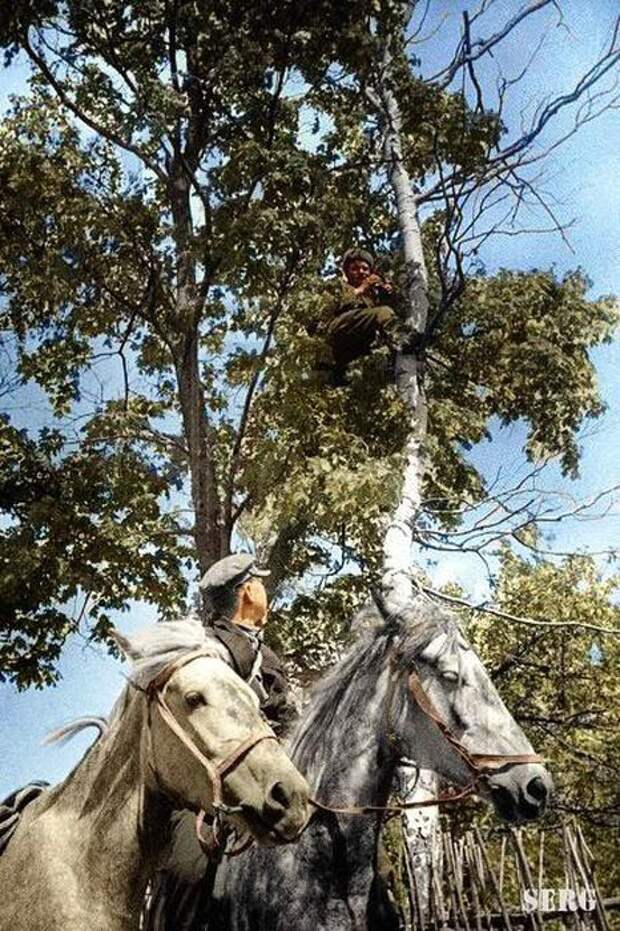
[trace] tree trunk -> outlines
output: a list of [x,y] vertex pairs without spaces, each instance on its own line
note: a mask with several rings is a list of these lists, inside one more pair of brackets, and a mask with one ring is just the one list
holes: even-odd
[[303,520],[298,520],[287,525],[280,530],[269,551],[267,562],[267,567],[270,571],[270,576],[264,581],[270,601],[277,595],[282,585],[289,576],[289,566],[296,547],[307,529],[307,522]]
[[[386,524],[383,537],[383,562],[381,586],[388,610],[397,610],[411,599],[413,592],[411,576],[414,523],[422,502],[422,486],[425,469],[424,441],[427,427],[427,409],[423,381],[424,373],[422,341],[425,334],[429,310],[428,281],[416,201],[402,156],[401,137],[401,115],[390,77],[392,58],[388,40],[385,44],[378,85],[370,90],[369,97],[380,114],[384,131],[383,151],[388,177],[394,192],[406,271],[406,322],[417,349],[398,353],[396,361],[396,380],[399,393],[410,411],[410,427],[398,504]],[[403,814],[404,835],[424,911],[428,907],[429,866],[441,848],[438,808],[411,810]],[[405,765],[398,772],[399,794],[408,801],[423,801],[437,794],[437,776],[427,769],[419,773]]]
[[229,553],[230,528],[226,528],[223,524],[214,463],[208,433],[208,425],[205,413],[204,395],[200,378],[198,348],[198,335],[196,331],[185,340],[181,351],[175,361],[179,397],[188,452],[191,494],[194,511],[194,538],[201,575],[216,561]]
[[174,354],[179,398],[188,453],[191,493],[194,512],[194,538],[198,563],[202,575],[216,561],[229,553],[231,528],[224,525],[215,467],[209,434],[199,360],[199,325],[201,308],[197,304],[197,284],[196,261],[192,251],[193,237],[193,225],[188,167],[182,155],[177,152],[170,166],[169,189],[172,210],[176,265],[175,325],[179,338]]
[[401,138],[401,118],[398,102],[391,88],[390,72],[392,60],[389,45],[386,41],[378,86],[369,90],[370,98],[381,114],[384,132],[383,150],[387,173],[395,196],[406,274],[406,325],[412,336],[417,335],[418,349],[398,352],[396,362],[396,376],[398,391],[410,409],[410,431],[405,450],[405,462],[398,504],[386,525],[383,538],[383,563],[382,588],[388,607],[395,610],[411,598],[412,586],[410,578],[414,520],[422,502],[422,483],[425,467],[424,444],[427,422],[426,401],[423,382],[423,361],[421,343],[425,333],[428,315],[428,276],[423,253],[421,230],[418,218],[417,204],[402,156]]
[[[420,931],[428,921],[430,916],[431,892],[430,887],[432,872],[440,870],[443,858],[442,841],[438,809],[429,807],[405,812],[402,817],[404,842],[407,846],[411,868],[414,874],[418,893],[413,902],[419,901],[420,909],[416,931]],[[418,771],[416,767],[405,765],[398,768],[396,780],[398,796],[408,801],[424,801],[437,796],[438,790],[438,779],[434,772],[424,769]]]

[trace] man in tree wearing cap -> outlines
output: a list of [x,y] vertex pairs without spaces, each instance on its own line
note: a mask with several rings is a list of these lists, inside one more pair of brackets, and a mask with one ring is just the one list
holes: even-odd
[[[254,557],[249,554],[234,554],[218,561],[206,572],[200,582],[206,608],[206,622],[230,653],[235,670],[256,691],[263,711],[277,731],[290,724],[296,713],[282,664],[276,654],[261,641],[268,614],[268,598],[262,579],[270,573],[256,566]],[[162,863],[152,882],[149,906],[144,918],[143,931],[203,931],[216,865],[210,864],[196,838],[195,815],[187,811],[175,811],[172,816],[170,826],[170,841]]]
[[396,303],[392,285],[380,277],[374,270],[374,257],[364,249],[350,249],[345,253],[342,263],[343,276],[335,294],[325,301],[323,309],[323,319],[318,325],[317,330],[323,333],[330,348],[336,384],[341,383],[346,367],[356,359],[369,354],[375,344],[380,341],[395,350],[399,337],[399,332],[402,326],[394,308]]

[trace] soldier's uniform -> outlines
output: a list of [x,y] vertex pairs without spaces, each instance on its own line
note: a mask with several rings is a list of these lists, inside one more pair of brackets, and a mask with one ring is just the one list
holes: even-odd
[[[296,717],[296,708],[291,696],[283,666],[276,653],[262,642],[262,631],[233,622],[216,610],[217,594],[224,589],[236,589],[250,578],[270,574],[256,567],[254,558],[249,554],[235,554],[219,561],[210,568],[199,584],[211,609],[208,621],[214,633],[229,651],[235,670],[257,694],[263,711],[277,732],[287,726]],[[164,859],[152,883],[150,900],[144,916],[143,931],[203,931],[216,865],[210,864],[198,842],[195,830],[195,815],[188,811],[174,811],[170,821],[170,839]]]
[[290,691],[282,662],[274,651],[262,642],[262,633],[230,621],[225,618],[216,618],[213,623],[213,632],[228,649],[232,657],[235,670],[256,691],[263,711],[277,731],[287,726],[295,716],[296,710],[290,696]]
[[234,554],[220,560],[209,569],[199,584],[204,593],[207,605],[212,605],[209,621],[214,633],[227,648],[232,658],[235,671],[252,687],[259,697],[262,710],[277,730],[290,723],[296,711],[291,695],[283,665],[276,653],[263,643],[263,631],[233,621],[217,612],[217,593],[223,589],[236,589],[250,578],[268,576],[269,572],[256,566],[254,557],[250,554]]
[[348,277],[347,267],[350,262],[361,260],[372,270],[374,266],[374,257],[364,249],[351,249],[344,255],[342,265],[343,275],[341,279],[333,282],[321,302],[317,317],[306,325],[310,335],[317,334],[323,338],[323,346],[317,357],[317,370],[330,373],[330,381],[335,386],[343,384],[347,366],[356,359],[368,355],[375,345],[385,345],[394,353],[403,342],[403,324],[396,310],[397,300],[394,291],[378,282],[359,293]]
[[376,341],[382,341],[391,347],[398,330],[399,319],[393,306],[395,302],[393,293],[383,288],[379,285],[360,295],[348,282],[342,281],[335,289],[335,293],[327,298],[324,305],[323,322],[326,338],[331,350],[334,364],[337,369],[344,369],[351,362],[360,357],[368,354]]

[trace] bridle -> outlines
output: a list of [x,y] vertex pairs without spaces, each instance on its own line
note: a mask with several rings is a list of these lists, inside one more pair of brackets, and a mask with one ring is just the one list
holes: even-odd
[[[411,669],[407,678],[407,687],[410,695],[420,710],[440,731],[444,738],[462,759],[472,775],[470,782],[460,789],[446,791],[433,798],[384,806],[373,805],[340,807],[332,807],[312,798],[310,802],[316,809],[337,814],[350,814],[355,815],[379,813],[394,815],[410,809],[428,807],[449,803],[459,802],[475,794],[483,781],[491,774],[516,765],[532,763],[543,763],[544,759],[537,754],[495,754],[475,753],[467,750],[462,743],[450,730],[424,689],[416,669]],[[398,677],[392,676],[389,698],[386,709],[386,718],[390,718]]]
[[[173,675],[181,668],[199,657],[220,658],[215,652],[203,648],[187,654],[165,666],[146,688],[149,711],[149,736],[151,727],[151,708],[155,706],[166,724],[206,771],[211,783],[214,813],[211,838],[203,837],[202,828],[206,815],[201,809],[196,818],[196,834],[203,851],[211,858],[220,858],[224,851],[221,834],[221,821],[223,816],[239,813],[243,808],[227,806],[223,801],[223,780],[261,740],[279,740],[273,732],[250,736],[243,741],[222,761],[215,763],[207,758],[180,725],[165,701],[166,688]],[[538,754],[486,754],[470,752],[452,732],[425,691],[417,672],[414,668],[408,673],[407,686],[410,695],[422,713],[438,728],[445,739],[462,759],[472,775],[471,781],[460,790],[448,790],[434,798],[383,806],[373,805],[335,807],[311,797],[309,801],[316,809],[335,814],[361,815],[379,813],[393,815],[412,809],[459,802],[475,794],[480,784],[490,774],[516,765],[545,762]],[[394,675],[386,713],[389,719],[398,677]],[[161,789],[166,794],[170,794],[161,783],[151,749],[151,765]],[[246,849],[249,843],[245,843],[228,854],[234,856]]]
[[238,744],[231,753],[218,763],[208,759],[193,739],[180,725],[166,701],[166,690],[170,680],[178,670],[199,658],[204,657],[222,659],[219,655],[212,650],[202,648],[186,654],[166,665],[151,681],[145,689],[148,705],[148,728],[150,752],[150,763],[160,790],[170,797],[170,792],[163,784],[157,769],[152,747],[151,714],[152,708],[156,708],[165,724],[201,765],[207,774],[212,789],[212,807],[214,811],[212,829],[212,838],[205,838],[202,834],[202,826],[206,816],[203,810],[199,811],[196,821],[196,831],[198,839],[206,853],[213,857],[220,847],[219,828],[223,816],[239,813],[243,810],[242,806],[230,807],[223,802],[223,783],[227,775],[234,770],[254,747],[264,740],[279,740],[272,730],[263,733],[250,735]]
[[468,794],[473,794],[479,782],[491,774],[516,765],[534,763],[544,763],[543,758],[537,754],[498,754],[476,753],[467,750],[459,739],[454,736],[425,691],[416,669],[409,671],[407,684],[409,693],[419,708],[438,728],[444,738],[452,747],[461,758],[474,777],[467,788],[471,790]]

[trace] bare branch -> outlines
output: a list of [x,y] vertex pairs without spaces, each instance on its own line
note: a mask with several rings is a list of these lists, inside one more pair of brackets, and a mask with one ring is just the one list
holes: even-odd
[[[555,6],[554,0],[537,0],[521,10],[512,18],[505,23],[503,27],[486,40],[479,40],[473,43],[464,36],[458,46],[454,57],[450,64],[428,79],[432,82],[440,82],[443,87],[447,87],[461,68],[472,65],[476,61],[488,53],[503,40],[525,19],[547,6]],[[469,26],[481,14],[479,13],[468,21]]]
[[494,616],[501,620],[525,626],[560,630],[567,629],[587,630],[606,635],[620,637],[620,628],[610,628],[579,621],[550,621],[516,615],[501,609],[493,605],[486,603],[475,605],[463,599],[445,593],[419,583],[413,578],[414,583],[419,590],[429,596],[472,612],[480,612]]

